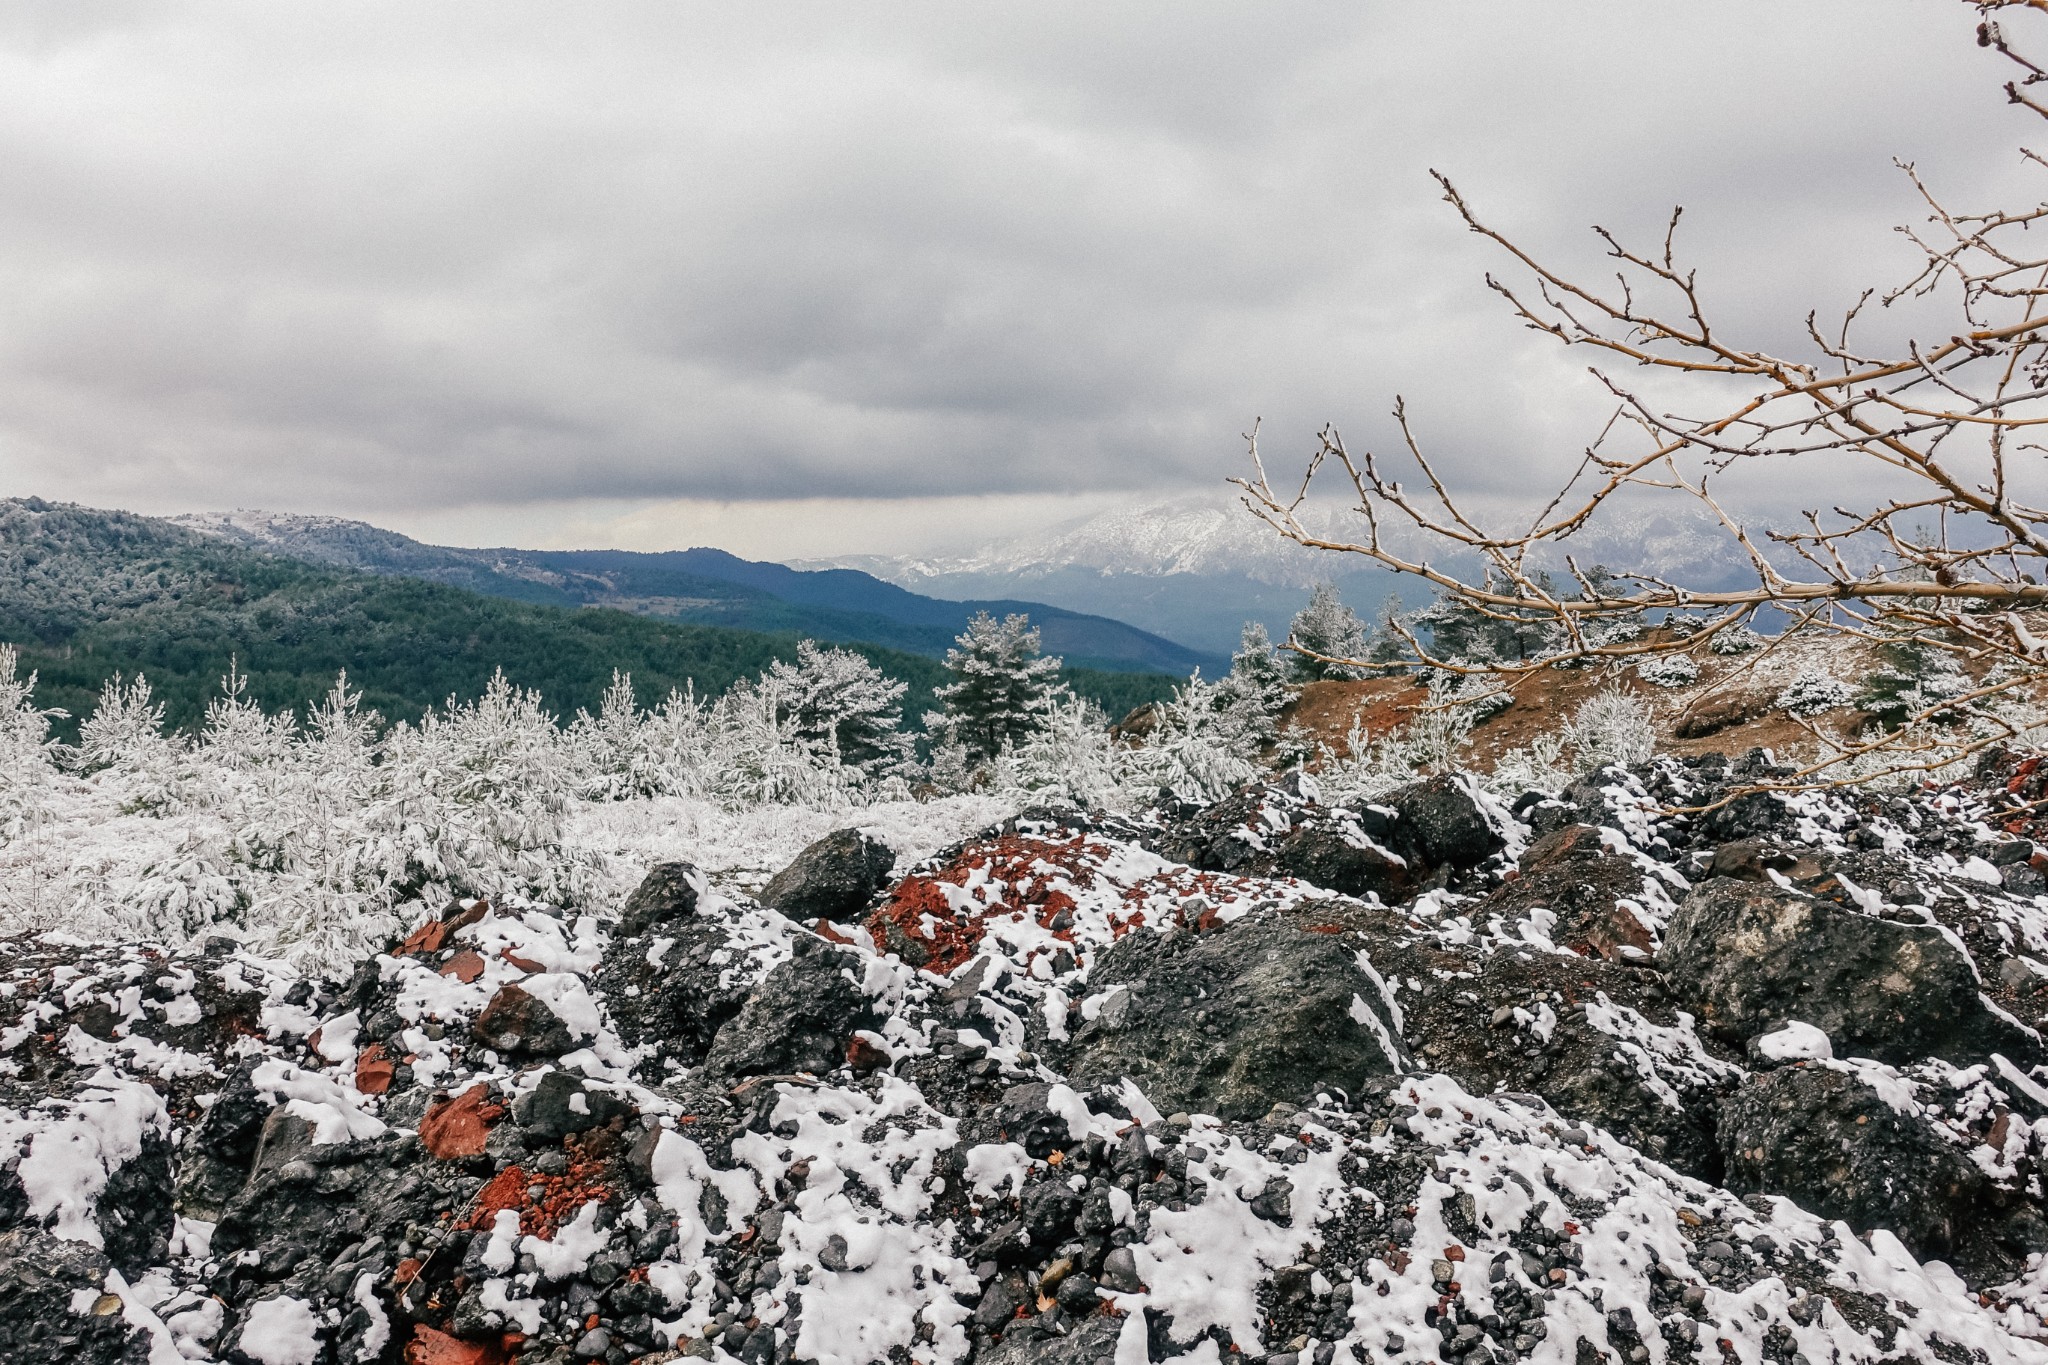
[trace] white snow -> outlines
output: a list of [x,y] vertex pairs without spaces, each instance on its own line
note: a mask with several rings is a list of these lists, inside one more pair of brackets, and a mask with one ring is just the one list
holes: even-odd
[[1754,1045],[1758,1054],[1773,1061],[1786,1062],[1801,1060],[1829,1060],[1834,1056],[1832,1042],[1824,1032],[1809,1024],[1798,1021],[1789,1021],[1778,1029],[1757,1039]]
[[238,1338],[239,1349],[260,1365],[316,1365],[323,1351],[317,1335],[321,1324],[311,1305],[301,1299],[281,1294],[258,1302],[251,1308]]
[[151,1088],[101,1068],[73,1100],[50,1099],[25,1113],[0,1108],[0,1165],[18,1154],[17,1176],[26,1194],[31,1219],[53,1218],[52,1231],[63,1238],[102,1247],[105,1241],[92,1215],[93,1204],[113,1171],[141,1153],[145,1135],[169,1132],[169,1116],[159,1095]]

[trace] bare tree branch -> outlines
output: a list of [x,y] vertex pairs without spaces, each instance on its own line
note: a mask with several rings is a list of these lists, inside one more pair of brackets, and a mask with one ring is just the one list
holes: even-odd
[[[1909,639],[1969,661],[1981,684],[1895,733],[1835,747],[1824,768],[1895,751],[1906,770],[1998,730],[1986,705],[2048,675],[2048,627],[2029,616],[2048,607],[2048,505],[2048,449],[2028,437],[2048,424],[2048,255],[2033,228],[2048,220],[2048,202],[1964,212],[1949,207],[1915,165],[1900,163],[1925,220],[1899,229],[1922,259],[1901,285],[1863,290],[1835,327],[1804,316],[1806,345],[1784,354],[1716,325],[1709,295],[1680,255],[1681,209],[1674,209],[1654,250],[1638,250],[1604,227],[1592,230],[1616,272],[1611,286],[1581,284],[1484,219],[1447,175],[1431,172],[1463,225],[1504,252],[1519,280],[1488,275],[1485,282],[1524,326],[1605,362],[1658,372],[1695,386],[1710,416],[1676,416],[1594,364],[1590,371],[1617,403],[1602,429],[1532,520],[1497,528],[1470,508],[1423,442],[1404,400],[1392,410],[1401,445],[1391,462],[1370,451],[1352,452],[1334,427],[1325,428],[1297,486],[1276,489],[1252,440],[1252,473],[1236,480],[1248,509],[1296,544],[1362,559],[1432,585],[1441,598],[1480,618],[1530,627],[1540,645],[1517,659],[1461,660],[1401,626],[1406,665],[1514,678],[1550,668],[1702,649],[1724,632],[1763,619],[1882,641]],[[1585,573],[1564,543],[1638,499],[1678,500],[1702,512],[1748,565],[1749,582],[1690,583],[1643,573]],[[1720,480],[1770,463],[1825,461],[1863,494],[1783,526],[1751,527],[1722,500]],[[1976,41],[2019,72],[2004,88],[2008,101],[2048,119],[2048,70],[2016,47],[2007,24],[2048,28],[2048,0],[1965,0],[1977,13]],[[1880,349],[1852,340],[1870,302],[1948,308],[1949,325]],[[1310,530],[1302,515],[1315,478],[1334,467],[1348,483],[1363,534],[1349,540]],[[1969,739],[1928,737],[1957,713],[1977,720]],[[2048,159],[2021,148],[2022,164],[2048,170]],[[1798,773],[1801,784],[1822,779],[1819,767]],[[1684,617],[1691,630],[1656,629]],[[1398,471],[1420,478],[1411,492]]]

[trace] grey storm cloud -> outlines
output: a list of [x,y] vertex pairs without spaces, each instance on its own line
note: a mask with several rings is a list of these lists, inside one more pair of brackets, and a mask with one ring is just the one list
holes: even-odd
[[1904,264],[1888,225],[1914,210],[1890,157],[1910,158],[1962,194],[1994,192],[2020,172],[1994,59],[1970,44],[1973,12],[1953,0],[1811,0],[1807,3],[1345,4],[705,5],[130,3],[54,0],[0,10],[0,474],[15,491],[148,506],[260,505],[372,515],[381,508],[595,499],[872,497],[1175,488],[1233,473],[1254,416],[1282,460],[1331,419],[1378,441],[1398,390],[1453,473],[1479,491],[1510,491],[1579,448],[1600,408],[1576,360],[1517,329],[1481,281],[1496,259],[1438,202],[1427,168],[1449,171],[1486,215],[1581,268],[1600,268],[1587,223],[1652,234],[1674,201],[1688,205],[1687,244],[1735,322],[1775,341],[1809,304],[1829,311]]

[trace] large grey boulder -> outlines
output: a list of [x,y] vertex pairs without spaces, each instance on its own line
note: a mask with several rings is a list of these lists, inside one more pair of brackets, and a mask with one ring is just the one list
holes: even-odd
[[853,828],[834,832],[809,845],[762,889],[757,900],[794,920],[810,923],[820,919],[850,921],[860,918],[876,892],[886,886],[896,858],[887,845]]
[[2000,1052],[2019,1062],[2037,1059],[2041,1046],[2024,1028],[1995,1012],[1983,997],[1972,963],[1954,940],[1933,926],[1892,923],[1773,884],[1715,878],[1689,892],[1668,924],[1663,958],[1672,987],[1724,1038],[1743,1042],[1788,1021],[1806,1021],[1828,1034],[1838,1055],[1863,1056],[1902,1065],[1933,1057],[1968,1066]]
[[1355,1093],[1369,1077],[1398,1071],[1409,1061],[1377,988],[1357,963],[1355,949],[1267,912],[1203,935],[1181,932],[1162,937],[1148,928],[1133,930],[1100,957],[1089,980],[1094,991],[1118,988],[1074,1035],[1070,1074],[1077,1085],[1113,1084],[1128,1076],[1162,1112],[1210,1113],[1227,1119],[1258,1119],[1277,1102],[1299,1103],[1321,1091]]

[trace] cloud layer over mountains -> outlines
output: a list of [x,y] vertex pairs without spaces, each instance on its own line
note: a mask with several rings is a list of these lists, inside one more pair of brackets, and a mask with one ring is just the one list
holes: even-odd
[[629,3],[593,11],[523,3],[318,8],[52,0],[0,16],[0,278],[11,320],[0,340],[0,475],[12,490],[162,511],[250,504],[393,520],[492,507],[518,527],[595,506],[616,517],[660,503],[812,499],[787,528],[845,521],[843,500],[1184,489],[1236,470],[1239,431],[1262,415],[1275,451],[1297,451],[1324,419],[1369,438],[1399,389],[1460,478],[1495,493],[1525,484],[1530,462],[1577,449],[1593,406],[1575,362],[1516,331],[1480,283],[1490,258],[1437,201],[1425,168],[1448,170],[1490,216],[1593,267],[1585,223],[1651,232],[1674,200],[1688,203],[1690,239],[1738,319],[1837,306],[1901,261],[1886,225],[1912,214],[1894,154],[1967,193],[2015,172],[2013,123],[1961,5],[1905,0],[1671,7],[1082,5],[715,8]]

